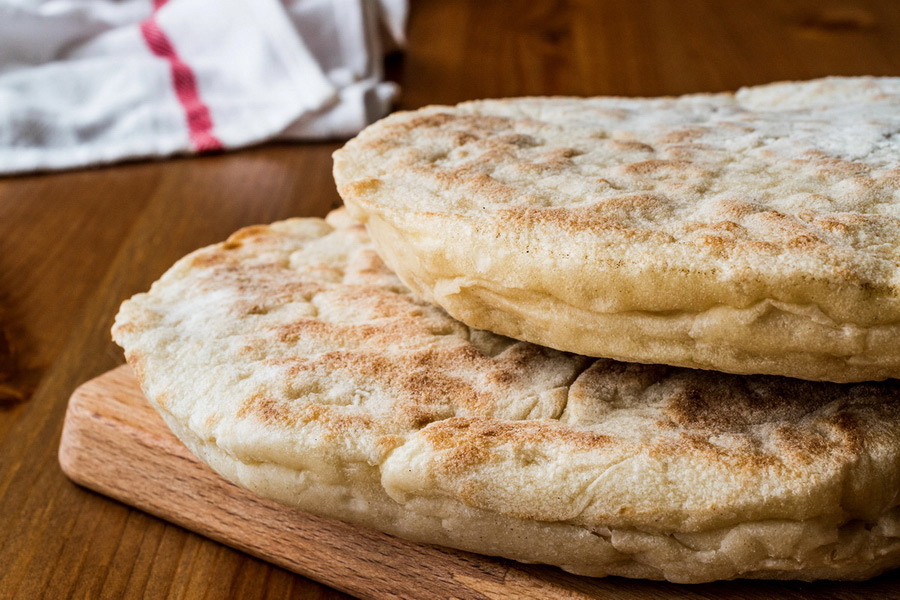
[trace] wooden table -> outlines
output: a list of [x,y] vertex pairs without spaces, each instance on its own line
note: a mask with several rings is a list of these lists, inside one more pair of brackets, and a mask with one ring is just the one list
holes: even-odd
[[[174,261],[189,250],[221,239],[243,225],[298,215],[321,215],[339,202],[330,173],[330,155],[338,143],[307,145],[271,145],[218,156],[121,165],[108,168],[0,179],[0,323],[8,341],[0,346],[0,462],[0,598],[130,597],[241,598],[338,598],[340,594],[87,491],[66,480],[57,463],[56,454],[67,397],[78,384],[124,361],[120,350],[110,342],[108,330],[120,300],[145,289]],[[539,1],[437,0],[413,3],[407,56],[391,68],[404,87],[403,108],[482,97],[534,94],[598,94],[651,95],[722,90],[774,80],[850,74],[900,75],[900,4],[894,0],[842,2],[758,0],[751,2],[699,1]]]

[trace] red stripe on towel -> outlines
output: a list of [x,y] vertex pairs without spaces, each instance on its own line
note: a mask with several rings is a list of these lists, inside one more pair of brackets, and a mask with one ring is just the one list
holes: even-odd
[[[190,67],[180,58],[168,37],[156,21],[154,15],[141,23],[140,28],[146,44],[154,55],[167,60],[170,66],[174,91],[184,110],[188,127],[190,140],[195,150],[199,152],[223,149],[221,141],[213,134],[213,124],[209,109],[201,99],[195,75]],[[165,4],[168,0],[153,0],[154,13]]]

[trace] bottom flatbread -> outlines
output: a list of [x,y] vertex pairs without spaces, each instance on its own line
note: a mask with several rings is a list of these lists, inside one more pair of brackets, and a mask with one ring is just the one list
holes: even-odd
[[326,219],[297,219],[241,230],[222,243],[199,250],[181,260],[145,293],[124,302],[113,329],[148,398],[175,433],[196,455],[228,479],[259,494],[307,511],[366,525],[408,539],[560,567],[579,574],[628,576],[691,583],[733,578],[814,579],[865,579],[900,564],[900,388],[893,382],[840,385],[767,376],[741,376],[585,358],[471,329],[411,295],[375,254],[364,229],[338,210]]

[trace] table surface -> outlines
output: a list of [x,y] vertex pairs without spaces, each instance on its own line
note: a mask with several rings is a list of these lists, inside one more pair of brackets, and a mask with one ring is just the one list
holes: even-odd
[[[36,597],[338,598],[344,595],[72,485],[61,472],[56,457],[67,397],[78,384],[123,362],[122,352],[109,340],[109,328],[120,301],[144,289],[179,257],[197,247],[221,240],[238,227],[298,215],[322,215],[340,202],[332,181],[330,155],[339,143],[299,145],[273,144],[223,155],[126,164],[106,168],[0,179],[0,598]],[[725,90],[766,81],[836,75],[900,75],[900,4],[896,0],[840,2],[761,0],[725,3],[717,0],[524,1],[435,0],[412,3],[407,56],[391,61],[390,70],[403,87],[402,109],[483,97],[547,94],[598,95],[653,95]]]

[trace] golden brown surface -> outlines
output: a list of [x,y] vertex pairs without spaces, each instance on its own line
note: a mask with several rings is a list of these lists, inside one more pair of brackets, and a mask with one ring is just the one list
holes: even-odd
[[[339,144],[306,146],[270,146],[222,156],[119,166],[98,170],[0,180],[0,303],[12,353],[0,369],[15,372],[4,383],[34,392],[27,401],[0,411],[0,585],[0,596],[30,598],[37,596],[145,597],[333,598],[334,592],[74,486],[61,473],[55,457],[66,401],[75,386],[123,361],[107,332],[121,299],[145,288],[178,258],[196,247],[219,240],[242,226],[297,215],[324,215],[337,197],[330,174],[330,155]],[[487,2],[452,0],[414,4],[410,25],[410,52],[403,67],[404,109],[490,96],[553,94],[606,94],[653,95],[726,90],[775,80],[805,79],[827,75],[900,75],[900,7],[892,0],[847,2],[837,8],[816,1],[739,3],[646,1],[630,2]],[[785,588],[792,598],[817,597],[807,587]]]

